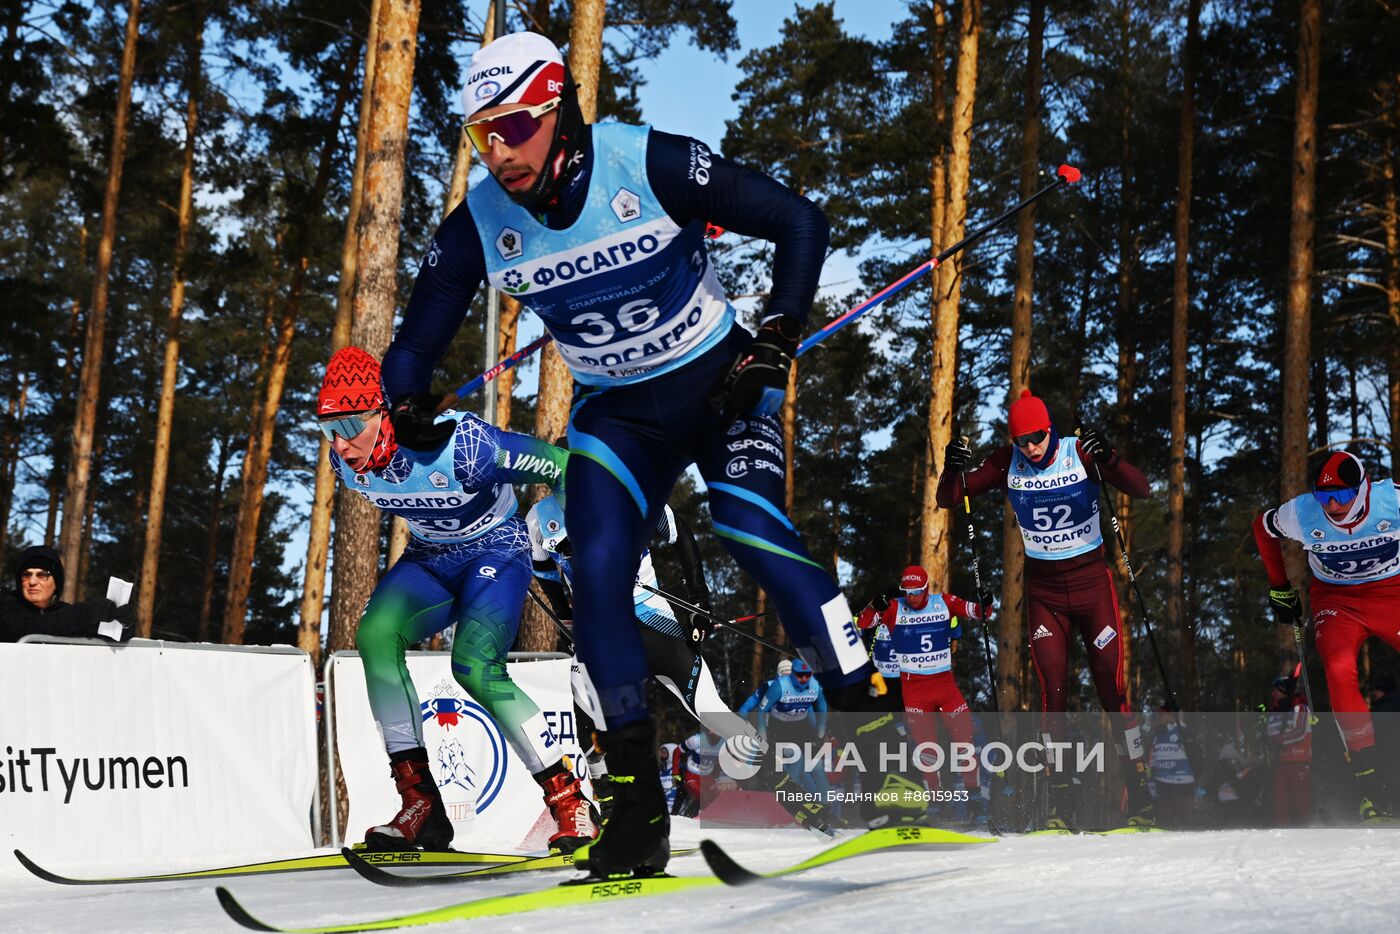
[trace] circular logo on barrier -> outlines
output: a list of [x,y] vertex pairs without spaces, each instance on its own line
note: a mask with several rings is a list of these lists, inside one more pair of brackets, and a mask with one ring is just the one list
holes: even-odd
[[484,813],[497,797],[504,784],[508,760],[505,736],[484,707],[457,692],[455,684],[450,688],[442,684],[434,691],[441,691],[420,704],[423,724],[434,723],[441,731],[441,737],[430,751],[433,774],[445,799],[467,797],[475,813]]

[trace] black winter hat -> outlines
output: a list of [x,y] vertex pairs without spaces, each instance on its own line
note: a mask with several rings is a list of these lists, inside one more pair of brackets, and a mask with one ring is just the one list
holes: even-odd
[[43,545],[31,547],[22,553],[15,569],[15,588],[17,593],[21,592],[20,577],[25,570],[36,568],[49,571],[53,575],[56,595],[61,595],[64,588],[65,578],[64,569],[59,554],[52,548]]

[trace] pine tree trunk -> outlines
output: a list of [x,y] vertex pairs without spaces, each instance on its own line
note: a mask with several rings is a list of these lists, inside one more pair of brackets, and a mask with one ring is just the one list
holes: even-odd
[[[1114,441],[1124,458],[1131,458],[1132,413],[1138,364],[1135,331],[1139,309],[1137,295],[1137,269],[1140,253],[1132,127],[1135,117],[1133,87],[1133,45],[1130,34],[1133,0],[1121,0],[1119,7],[1120,51],[1119,93],[1120,97],[1119,155],[1120,205],[1118,235],[1118,290],[1115,329],[1117,348],[1117,362]],[[1141,683],[1141,672],[1136,668],[1135,647],[1132,626],[1134,615],[1126,562],[1120,551],[1115,561],[1122,627],[1122,666],[1135,686]],[[1125,546],[1132,550],[1132,499],[1120,491],[1111,489],[1104,492],[1113,498]]]
[[[308,246],[301,244],[296,251],[296,262],[277,326],[276,342],[265,370],[266,374],[262,396],[250,421],[249,443],[242,467],[241,493],[233,547],[231,551],[228,592],[226,601],[222,639],[225,644],[242,644],[259,526],[277,416],[287,377],[309,262]],[[347,47],[347,59],[321,151],[309,199],[310,203],[319,204],[324,201],[339,148],[339,132],[345,107],[352,89],[359,49],[357,41]]]
[[[299,618],[298,646],[311,655],[313,663],[319,669],[321,653],[321,626],[325,603],[325,583],[329,552],[331,525],[336,499],[338,480],[329,462],[330,443],[322,436],[318,448],[316,473]],[[366,145],[371,113],[371,94],[378,53],[377,32],[381,0],[373,0],[368,19],[361,95],[357,127],[355,158],[341,259],[341,269],[330,351],[332,355],[349,344],[352,319],[358,242],[356,233],[362,200]],[[350,646],[333,646],[330,651]]]
[[1388,408],[1390,424],[1391,477],[1400,476],[1400,206],[1397,191],[1397,153],[1396,138],[1400,125],[1400,78],[1392,88],[1390,108],[1386,118],[1387,132],[1382,167],[1384,179],[1384,209],[1382,218],[1386,248],[1386,265],[1385,288],[1388,314],[1391,325],[1388,360]]
[[[84,530],[84,518],[88,511],[96,418],[99,397],[113,252],[138,41],[140,0],[129,0],[112,142],[103,204],[102,231],[99,239],[91,308],[88,318],[77,407],[71,436],[69,469],[67,474],[60,549],[63,565],[71,570],[79,568],[88,545]],[[69,572],[62,597],[71,603],[77,599],[80,575]]]
[[[453,211],[467,195],[468,179],[474,155],[474,148],[465,132],[458,133],[452,173],[447,188],[443,212],[444,218]],[[482,36],[481,46],[484,47],[493,41],[494,35],[496,1],[492,0],[488,4]]]
[[[947,197],[947,142],[946,138],[947,114],[945,65],[946,61],[946,12],[941,2],[933,4],[934,27],[934,47],[931,65],[933,138],[935,145],[930,177],[931,205],[931,233],[932,247],[935,254],[950,243],[944,237]],[[934,275],[933,282],[935,308],[940,294],[937,290],[938,276]]]
[[214,486],[210,499],[206,524],[206,549],[201,588],[201,605],[197,625],[196,642],[209,642],[211,637],[214,586],[216,575],[220,529],[224,500],[224,482],[233,448],[232,442],[225,438],[219,440],[218,460]]
[[[1279,494],[1284,501],[1304,492],[1309,486],[1307,474],[1312,279],[1314,256],[1316,178],[1318,155],[1317,120],[1322,21],[1320,0],[1301,0],[1295,122],[1293,145],[1289,259],[1284,328],[1282,456]],[[1300,548],[1284,546],[1291,579],[1299,585],[1308,578]],[[1286,639],[1280,634],[1280,652],[1284,651]]]
[[[64,479],[67,473],[67,463],[70,452],[64,442],[63,432],[55,431],[50,444],[50,470],[45,486],[47,494],[47,505],[44,544],[56,548],[58,520],[64,491]],[[80,348],[79,335],[82,329],[82,312],[81,299],[75,296],[70,304],[65,357],[60,385],[69,388],[76,396],[77,385],[74,362],[79,356]],[[87,223],[79,223],[79,247],[77,253],[79,266],[85,263],[88,234]]]
[[[948,584],[950,511],[938,508],[935,497],[937,478],[934,468],[940,465],[942,453],[952,435],[952,420],[955,409],[956,358],[962,263],[966,254],[960,254],[951,265],[939,268],[935,290],[936,304],[933,321],[932,391],[928,415],[928,472],[925,478],[921,549],[921,562],[933,580]],[[948,166],[949,190],[943,236],[949,244],[963,237],[966,223],[973,115],[976,97],[977,61],[981,24],[981,0],[963,0],[959,25],[959,49],[951,125],[951,148]]]
[[[522,307],[518,300],[508,295],[501,295],[501,304],[499,338],[497,359],[503,359],[516,352],[518,328]],[[496,378],[498,385],[495,424],[505,430],[509,430],[511,417],[513,384],[515,379],[515,369],[511,368],[500,373]]]
[[[765,682],[767,673],[766,665],[765,648],[761,643],[755,641],[752,645],[752,653],[750,662],[750,682],[749,686],[750,692]],[[767,617],[762,617],[754,621],[754,634],[760,638],[768,639],[769,626]],[[754,611],[757,615],[765,613],[768,607],[767,594],[760,588],[756,588],[756,607]]]
[[796,360],[790,370],[781,411],[785,465],[785,509],[788,515],[792,516],[795,506],[795,434],[797,415],[797,373],[798,367]]
[[166,329],[166,342],[160,399],[158,407],[152,471],[136,612],[136,635],[149,639],[152,630],[173,422],[173,413],[180,352],[180,329],[185,293],[185,259],[193,212],[192,197],[199,91],[202,81],[203,18],[201,14],[190,45],[189,82],[177,231],[170,298]]
[[[1003,578],[998,632],[996,668],[1000,710],[1019,710],[1021,705],[1022,646],[1025,641],[1025,574],[1024,549],[1014,513],[1008,502],[1003,505]],[[1016,273],[1010,351],[1010,376],[1008,404],[1030,386],[1030,371],[1035,239],[1034,206],[1024,209],[1018,217],[1015,263]],[[1021,196],[1027,198],[1035,191],[1038,181],[1038,151],[1041,117],[1041,89],[1045,7],[1044,0],[1031,0],[1029,7],[1026,86],[1023,105],[1020,176]]]
[[[77,576],[77,599],[84,599],[87,594],[87,582],[90,568],[91,548],[84,548],[80,554],[75,573],[71,567],[65,566],[68,576]],[[81,534],[84,541],[90,540],[94,520],[96,495],[87,497]],[[106,438],[98,435],[94,444],[94,459],[101,463],[106,443]]]
[[[363,198],[358,222],[357,275],[354,298],[351,343],[380,358],[390,342],[397,289],[397,264],[409,112],[412,90],[420,6],[418,0],[381,0],[378,22],[376,67],[372,79],[370,128],[367,135]],[[337,503],[335,529],[335,556],[329,650],[351,645],[360,614],[378,579],[380,548],[379,516],[377,510],[360,496],[340,496]]]
[[1174,656],[1181,668],[1184,706],[1193,710],[1198,702],[1194,626],[1185,613],[1185,471],[1187,424],[1187,372],[1188,360],[1190,211],[1193,182],[1194,122],[1194,72],[1197,49],[1201,0],[1189,0],[1179,137],[1178,189],[1174,233],[1175,248],[1171,342],[1171,401],[1168,506],[1169,518],[1167,572],[1167,625],[1175,640]]
[[22,424],[25,414],[28,392],[27,373],[20,372],[17,377],[17,385],[9,400],[3,438],[0,442],[0,471],[3,475],[3,486],[0,490],[0,567],[6,567],[6,542],[20,453],[21,438],[18,426]]

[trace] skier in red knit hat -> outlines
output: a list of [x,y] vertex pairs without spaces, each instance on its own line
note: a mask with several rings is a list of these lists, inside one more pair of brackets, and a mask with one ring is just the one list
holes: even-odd
[[[1121,458],[1101,432],[1087,428],[1079,438],[1060,436],[1043,401],[1027,390],[1008,407],[1009,441],[972,470],[972,452],[964,441],[955,438],[945,449],[944,469],[937,487],[937,504],[952,509],[966,498],[1004,490],[1015,512],[1025,551],[1029,641],[1047,715],[1067,710],[1070,638],[1076,631],[1084,644],[1093,681],[1105,712],[1119,715],[1120,738],[1127,771],[1129,826],[1151,826],[1156,816],[1146,782],[1146,768],[1141,732],[1128,699],[1124,673],[1122,617],[1101,534],[1099,508],[1101,479],[1136,499],[1150,495],[1149,484],[1141,472]],[[1073,829],[1068,814],[1071,803],[1070,775],[1065,771],[1051,776],[1051,829]]]

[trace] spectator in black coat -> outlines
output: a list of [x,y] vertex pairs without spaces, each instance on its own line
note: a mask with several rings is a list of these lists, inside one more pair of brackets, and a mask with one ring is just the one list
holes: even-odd
[[24,551],[16,564],[13,590],[0,591],[0,642],[16,642],[26,635],[39,634],[58,636],[101,637],[114,641],[124,642],[130,639],[132,632],[129,607],[118,607],[107,598],[70,604],[60,598],[64,583],[64,570],[57,551],[45,546],[35,546]]

